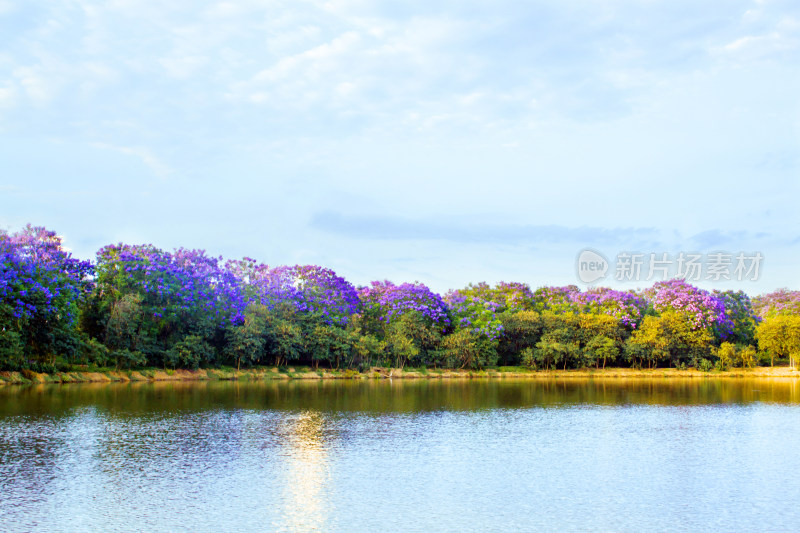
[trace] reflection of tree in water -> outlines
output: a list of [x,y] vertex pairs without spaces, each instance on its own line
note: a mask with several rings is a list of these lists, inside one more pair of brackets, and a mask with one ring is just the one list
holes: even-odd
[[99,467],[113,485],[124,487],[132,493],[137,491],[142,486],[148,486],[151,492],[168,496],[178,486],[195,490],[203,483],[236,469],[245,456],[247,413],[240,411],[209,411],[197,413],[159,413],[149,416],[138,416],[116,415],[102,437],[98,451],[100,462]]
[[321,413],[314,411],[306,411],[293,416],[287,416],[284,423],[285,436],[284,447],[281,454],[285,458],[282,470],[285,476],[282,485],[284,489],[280,501],[282,509],[282,523],[276,525],[279,531],[297,531],[324,530],[327,519],[326,487],[330,477],[328,453],[324,433],[326,419]]
[[93,408],[61,409],[58,414],[50,414],[39,416],[0,418],[0,524],[15,524],[21,529],[42,525],[43,518],[51,508],[76,503],[69,498],[82,500],[91,489],[81,485],[80,478],[95,468],[92,460],[98,437],[106,420]]
[[59,420],[52,419],[32,420],[26,417],[15,417],[15,419],[2,421],[0,425],[0,492],[4,504],[0,508],[0,518],[12,511],[15,506],[20,504],[31,505],[46,499],[46,494],[50,492],[49,485],[55,479],[58,465],[59,448],[65,445],[62,439],[53,438],[59,425]]

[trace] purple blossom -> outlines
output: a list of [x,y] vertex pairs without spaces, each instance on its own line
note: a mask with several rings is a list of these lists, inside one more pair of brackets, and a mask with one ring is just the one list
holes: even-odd
[[764,318],[771,316],[782,315],[800,315],[800,291],[794,291],[784,288],[767,294],[756,296],[752,301],[754,311],[759,317]]
[[426,286],[419,282],[396,285],[389,281],[373,281],[369,287],[360,287],[358,293],[359,297],[364,306],[377,314],[380,321],[390,322],[411,311],[419,312],[428,323],[444,331],[451,325],[447,306],[441,296],[433,292]]
[[471,286],[462,291],[449,291],[445,296],[445,301],[448,305],[454,320],[454,324],[456,328],[469,330],[475,334],[484,336],[492,340],[499,339],[503,331],[503,326],[496,314],[502,305],[494,301],[487,301],[478,296],[471,295],[470,290],[475,286]]
[[69,324],[73,321],[78,300],[92,288],[91,277],[93,269],[91,263],[73,258],[61,245],[61,239],[55,233],[44,228],[28,225],[20,231],[12,235],[0,230],[0,315],[7,314],[16,319],[26,320],[37,319],[46,322],[64,321]]
[[681,279],[674,279],[655,283],[653,287],[644,292],[657,312],[673,310],[686,316],[693,329],[708,329],[714,331],[721,339],[725,339],[733,332],[734,326],[733,322],[727,313],[724,299],[692,285]]

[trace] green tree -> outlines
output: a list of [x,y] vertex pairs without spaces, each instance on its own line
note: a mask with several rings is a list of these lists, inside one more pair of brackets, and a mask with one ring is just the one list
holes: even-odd
[[644,356],[649,367],[657,366],[660,361],[666,361],[675,366],[685,363],[692,363],[711,353],[713,347],[714,337],[711,331],[706,328],[693,328],[684,315],[674,311],[665,311],[659,317],[647,316],[639,329],[635,330],[626,344],[626,352],[633,358]]
[[187,335],[180,341],[171,347],[167,352],[166,362],[174,368],[177,367],[197,369],[204,362],[209,362],[213,360],[215,355],[214,350],[202,336],[196,335]]
[[776,315],[768,317],[758,325],[756,334],[760,348],[770,353],[771,366],[774,366],[774,360],[776,356],[780,358],[789,357],[791,366],[795,367],[795,359],[800,351],[800,316],[790,315]]
[[267,310],[265,306],[258,304],[253,304],[246,309],[243,324],[229,328],[226,333],[226,354],[234,361],[238,372],[242,363],[250,365],[260,361],[264,355],[265,343],[266,316]]
[[497,362],[497,341],[467,330],[459,330],[454,333],[445,337],[442,342],[445,361],[448,366],[454,368],[463,368],[480,369],[490,366],[494,366]]
[[586,345],[583,352],[587,355],[586,360],[587,366],[593,363],[602,361],[602,368],[605,368],[608,360],[615,361],[620,353],[618,343],[614,340],[602,334],[598,334],[593,337]]
[[541,338],[543,324],[540,313],[533,311],[525,311],[513,312],[509,311],[499,315],[503,326],[503,334],[500,339],[498,347],[498,353],[502,364],[511,365],[519,364],[522,352],[527,349],[533,349]]
[[728,342],[723,342],[717,351],[718,365],[720,370],[725,370],[734,367],[737,361],[737,350],[735,344]]

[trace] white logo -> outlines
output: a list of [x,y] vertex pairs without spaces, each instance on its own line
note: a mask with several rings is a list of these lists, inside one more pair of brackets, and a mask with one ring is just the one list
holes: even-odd
[[593,250],[587,249],[580,252],[578,256],[576,264],[578,277],[581,282],[589,284],[601,279],[605,278],[609,268],[609,264],[604,256]]

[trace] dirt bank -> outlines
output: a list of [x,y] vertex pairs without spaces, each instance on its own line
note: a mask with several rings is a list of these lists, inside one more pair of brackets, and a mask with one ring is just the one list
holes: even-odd
[[759,367],[752,369],[735,369],[723,372],[702,372],[697,370],[616,368],[544,371],[532,371],[520,368],[506,368],[481,370],[400,369],[374,368],[365,372],[349,370],[314,369],[307,367],[264,367],[237,371],[229,368],[218,369],[180,370],[151,369],[128,371],[120,370],[76,371],[47,374],[28,371],[18,372],[0,372],[0,384],[110,382],[153,381],[238,380],[389,379],[445,379],[462,378],[481,379],[526,378],[535,379],[558,378],[591,378],[595,379],[612,378],[751,378],[760,377],[783,378],[800,378],[800,372],[790,367]]

